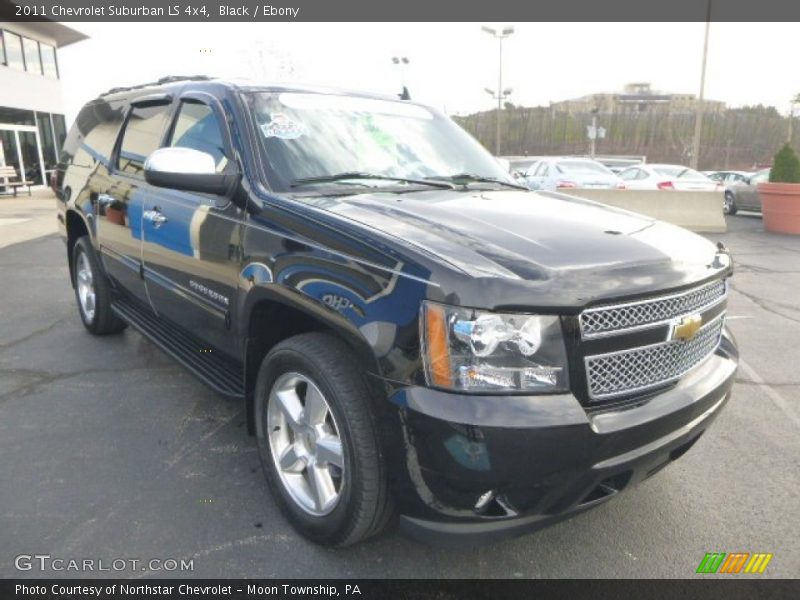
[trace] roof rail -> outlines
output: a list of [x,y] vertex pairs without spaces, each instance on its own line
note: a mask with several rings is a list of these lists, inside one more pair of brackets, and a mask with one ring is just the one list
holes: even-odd
[[197,75],[195,76],[166,76],[161,78],[156,81],[130,86],[126,86],[114,87],[99,95],[101,97],[121,92],[139,89],[183,81],[208,81],[213,78],[203,75]]

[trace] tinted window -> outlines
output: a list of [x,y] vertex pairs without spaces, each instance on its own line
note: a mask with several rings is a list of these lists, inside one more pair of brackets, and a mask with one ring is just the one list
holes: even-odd
[[175,147],[191,148],[211,155],[214,159],[218,172],[222,171],[227,163],[221,127],[215,113],[209,106],[201,103],[187,101],[182,103],[173,130],[170,146]]
[[609,174],[612,172],[602,165],[602,164],[590,161],[579,161],[562,161],[557,165],[561,168],[562,172],[581,174]]
[[22,42],[21,37],[8,31],[3,31],[3,35],[5,47],[6,59],[6,64],[10,67],[22,71],[25,69],[22,49]]
[[44,43],[40,43],[41,56],[44,75],[51,78],[58,78],[58,72],[55,48]]
[[41,75],[42,73],[42,67],[39,52],[38,42],[29,38],[23,38],[23,46],[25,57],[26,70],[31,73]]
[[164,104],[150,106],[133,107],[127,120],[120,148],[118,163],[119,170],[134,175],[142,176],[144,162],[149,154],[156,150],[160,145],[166,122],[169,105]]

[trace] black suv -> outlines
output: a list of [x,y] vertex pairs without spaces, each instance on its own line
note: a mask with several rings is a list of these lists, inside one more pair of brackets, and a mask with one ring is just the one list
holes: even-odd
[[676,459],[697,441],[728,399],[739,359],[735,343],[724,324],[731,259],[725,249],[687,231],[638,215],[556,193],[535,193],[522,189],[476,141],[438,111],[409,101],[337,90],[236,83],[199,78],[177,78],[111,91],[85,105],[70,132],[56,181],[60,224],[82,321],[93,335],[113,334],[131,324],[219,393],[242,399],[274,497],[292,524],[308,538],[326,545],[347,545],[377,534],[395,519],[410,533],[458,540],[501,536],[534,529],[601,503]]

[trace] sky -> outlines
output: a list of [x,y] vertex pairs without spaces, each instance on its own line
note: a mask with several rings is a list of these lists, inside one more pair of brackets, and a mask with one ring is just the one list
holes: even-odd
[[[499,42],[481,30],[481,25],[515,27],[515,33],[503,43],[503,87],[513,88],[509,100],[517,105],[532,106],[603,91],[618,91],[629,82],[650,82],[655,89],[679,93],[699,93],[705,23],[162,23],[71,23],[91,38],[58,51],[68,121],[72,121],[83,103],[112,87],[152,81],[166,75],[203,75],[321,85],[392,94],[399,93],[404,80],[413,98],[455,115],[490,109],[495,103],[484,88],[497,88]],[[705,97],[736,106],[759,104],[772,105],[786,113],[790,99],[800,92],[800,77],[796,70],[782,68],[795,55],[800,23],[711,23]],[[409,58],[404,71],[391,62],[394,56]]]

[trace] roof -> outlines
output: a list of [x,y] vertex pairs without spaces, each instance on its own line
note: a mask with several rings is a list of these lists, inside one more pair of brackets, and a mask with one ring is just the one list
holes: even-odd
[[26,28],[53,39],[57,48],[61,48],[89,38],[87,34],[67,26],[62,23],[50,21],[32,21],[23,23]]
[[134,91],[145,90],[152,91],[160,88],[164,89],[192,82],[203,84],[214,84],[226,86],[239,90],[254,91],[287,92],[297,92],[344,95],[383,100],[389,100],[429,107],[413,101],[401,100],[396,96],[339,88],[279,82],[263,82],[244,79],[218,78],[200,75],[192,76],[169,76],[163,77],[158,80],[124,87],[115,87],[101,94],[101,98]]

